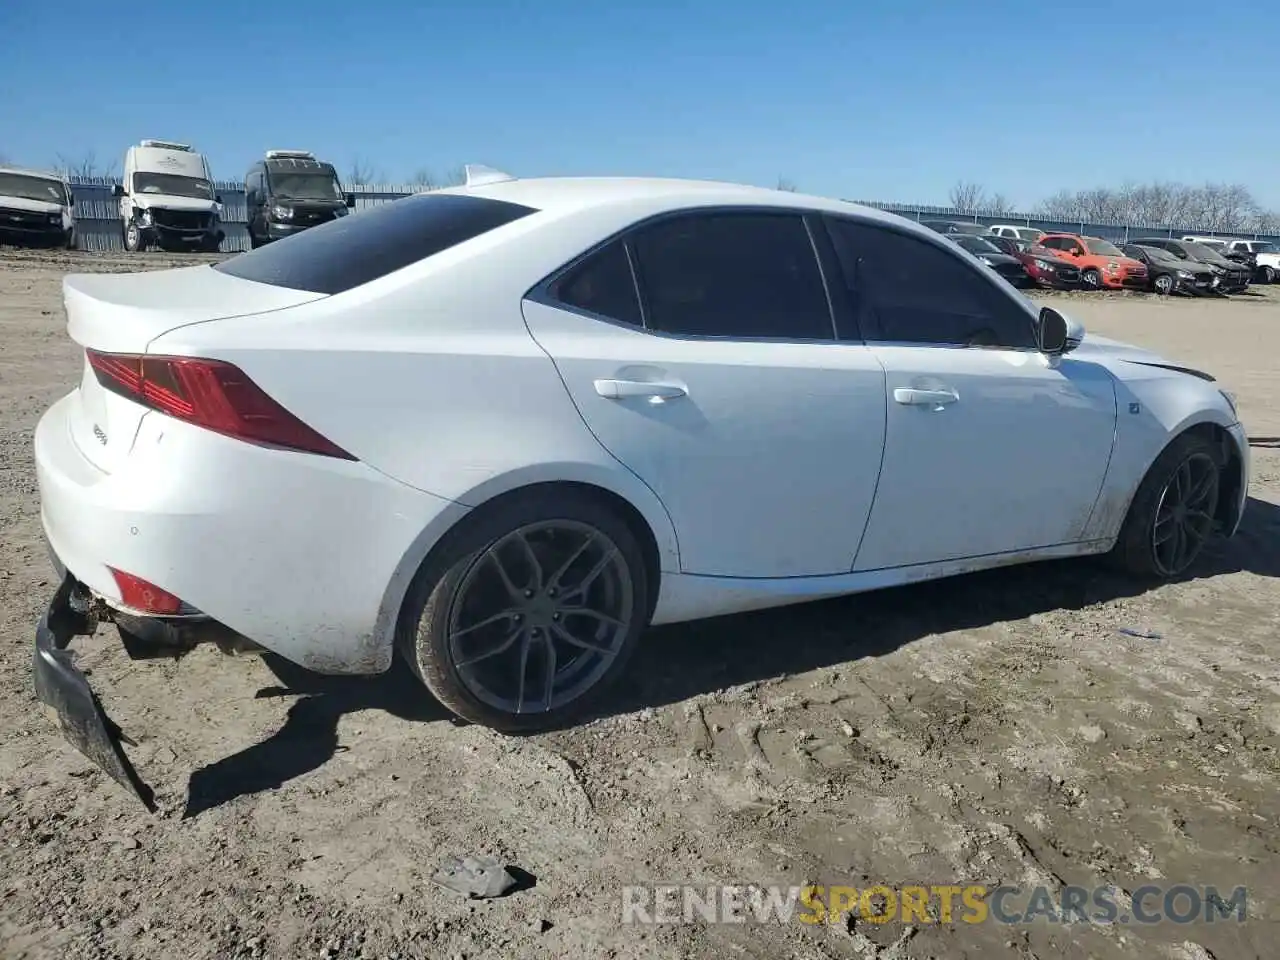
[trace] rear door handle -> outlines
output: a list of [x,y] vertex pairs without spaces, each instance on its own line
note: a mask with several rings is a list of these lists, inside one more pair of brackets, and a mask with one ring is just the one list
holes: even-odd
[[901,404],[913,405],[939,406],[956,402],[958,398],[958,392],[949,389],[933,390],[906,388],[895,388],[893,392],[894,401]]
[[647,398],[659,402],[686,396],[688,390],[680,384],[665,382],[655,382],[609,379],[595,379],[594,384],[596,392],[602,397],[614,400],[630,398]]

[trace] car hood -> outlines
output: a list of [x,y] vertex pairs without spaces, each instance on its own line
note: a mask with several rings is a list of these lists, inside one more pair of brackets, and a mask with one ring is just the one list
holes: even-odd
[[62,205],[54,202],[0,194],[0,207],[33,212],[50,213],[56,213],[67,209]]
[[1004,253],[998,253],[994,252],[988,253],[974,253],[974,256],[987,260],[993,266],[1005,266],[1013,264],[1020,264],[1021,262],[1018,258]]
[[1078,265],[1067,259],[1056,255],[1044,248],[1040,248],[1045,252],[1036,252],[1030,249],[1024,252],[1023,256],[1030,259],[1039,260],[1046,262],[1057,267],[1064,267],[1062,266],[1074,267]]
[[137,207],[144,210],[153,208],[180,211],[217,212],[218,205],[214,200],[161,194],[138,194],[133,197],[134,203]]

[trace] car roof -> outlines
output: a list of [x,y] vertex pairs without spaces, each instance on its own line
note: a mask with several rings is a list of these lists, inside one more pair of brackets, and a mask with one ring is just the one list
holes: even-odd
[[904,223],[923,235],[932,233],[912,220],[890,213],[847,201],[747,185],[708,180],[628,177],[549,177],[545,178],[512,179],[469,186],[450,187],[435,192],[446,194],[463,194],[522,204],[553,215],[578,213],[584,210],[615,206],[642,217],[693,207],[740,206],[775,207],[813,212],[852,215],[901,227]]
[[57,173],[51,171],[28,168],[17,166],[0,164],[0,173],[16,174],[54,180],[61,182],[65,182],[64,177]]

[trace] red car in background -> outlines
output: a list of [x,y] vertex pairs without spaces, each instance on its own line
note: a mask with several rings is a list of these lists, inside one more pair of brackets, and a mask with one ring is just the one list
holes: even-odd
[[1028,274],[1039,286],[1057,289],[1078,289],[1081,283],[1080,270],[1076,265],[1056,255],[1050,250],[1035,243],[1002,236],[989,236],[982,238],[998,247],[1001,251],[1020,259]]
[[1041,238],[1038,244],[1079,267],[1082,287],[1093,290],[1126,288],[1144,290],[1148,288],[1149,278],[1145,264],[1126,256],[1118,247],[1103,238],[1063,233],[1052,233]]

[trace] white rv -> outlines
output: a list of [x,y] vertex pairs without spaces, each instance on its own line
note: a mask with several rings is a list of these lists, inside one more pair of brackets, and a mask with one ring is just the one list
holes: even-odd
[[0,165],[0,241],[11,240],[20,242],[62,246],[72,250],[75,245],[74,197],[65,179],[54,173]]
[[147,139],[127,150],[122,184],[115,186],[114,193],[118,198],[126,251],[137,252],[156,246],[169,250],[218,251],[224,235],[220,225],[222,208],[206,158],[186,144]]

